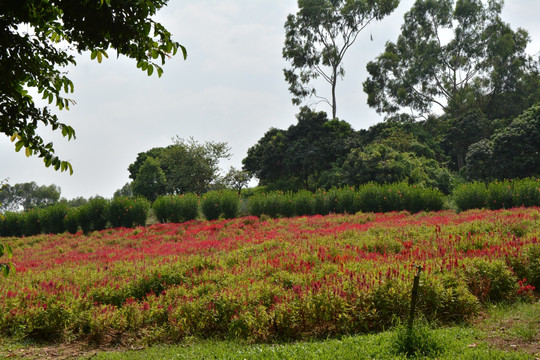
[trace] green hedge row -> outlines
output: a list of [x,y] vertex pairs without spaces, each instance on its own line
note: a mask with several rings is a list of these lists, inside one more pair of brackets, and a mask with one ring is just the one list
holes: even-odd
[[148,201],[142,198],[130,198],[120,197],[109,201],[102,198],[94,198],[81,207],[71,208],[64,204],[58,204],[42,209],[34,209],[27,212],[6,212],[0,220],[0,237],[14,236],[16,237],[37,235],[43,233],[61,233],[65,232],[76,233],[79,229],[86,233],[104,229],[109,225],[113,227],[145,226],[150,205]]
[[[345,188],[325,190],[319,190],[314,193],[304,190],[295,193],[276,191],[265,193],[257,193],[248,199],[248,213],[255,216],[284,217],[336,213],[408,211],[413,213],[421,211],[437,211],[442,209],[445,201],[445,195],[437,189],[417,187],[402,183],[384,185],[369,183],[356,188]],[[117,227],[129,227],[145,225],[151,204],[143,198],[118,197],[111,200],[96,198],[77,208],[69,208],[64,204],[59,204],[40,210],[33,210],[23,213],[6,212],[0,220],[0,236],[28,236],[43,233],[61,233],[67,231],[75,234],[79,229],[85,233],[104,229],[108,226]],[[540,179],[526,178],[528,179],[499,181],[486,184],[476,182],[462,185],[456,188],[450,197],[459,211],[477,208],[499,209],[520,206],[540,206]],[[194,194],[175,196],[171,195],[159,197],[152,205],[153,212],[160,222],[184,222],[204,216],[208,220],[223,218],[234,218],[239,215],[241,199],[236,192],[229,190],[211,191],[200,198]]]
[[366,212],[385,212],[406,210],[411,212],[428,211],[437,211],[442,209],[444,201],[444,194],[438,190],[434,189],[416,187],[403,183],[387,185],[381,185],[373,183],[368,183],[356,189],[352,188],[344,188],[327,190],[319,190],[314,193],[307,191],[301,191],[294,193],[273,192],[266,194],[258,194],[251,197],[249,203],[250,214],[258,216],[264,214],[271,217],[282,216],[286,217],[318,214],[325,215],[331,213],[355,213],[359,211]]
[[508,208],[522,206],[540,206],[540,179],[530,178],[515,180],[496,181],[488,184],[477,182],[462,185],[458,187],[453,191],[452,196],[458,210],[462,211],[470,209],[482,208],[495,209]]

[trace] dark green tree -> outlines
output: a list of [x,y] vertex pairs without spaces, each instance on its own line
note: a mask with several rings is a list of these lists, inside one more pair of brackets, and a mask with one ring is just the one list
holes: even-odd
[[165,60],[180,49],[186,58],[186,49],[173,40],[164,26],[152,19],[156,12],[167,4],[167,0],[127,1],[105,0],[74,0],[70,1],[56,0],[45,1],[37,0],[21,1],[0,1],[0,66],[2,73],[0,80],[0,132],[15,140],[15,151],[25,148],[26,156],[36,155],[43,159],[46,166],[52,166],[57,170],[73,172],[71,164],[55,156],[53,144],[45,142],[40,133],[40,126],[46,126],[70,139],[75,138],[75,130],[69,125],[61,122],[49,107],[42,107],[35,102],[28,90],[34,89],[53,106],[60,110],[68,108],[74,102],[64,96],[75,88],[63,69],[76,63],[74,52],[90,51],[91,58],[101,62],[111,48],[119,54],[133,59],[139,68],[151,75],[155,72],[161,77]]
[[479,110],[470,110],[458,117],[447,119],[443,125],[446,129],[443,141],[443,145],[447,147],[447,152],[451,158],[455,159],[456,169],[462,169],[465,165],[465,159],[469,146],[483,139],[488,139],[491,135],[493,131],[491,124],[484,113]]
[[214,182],[218,180],[220,176],[219,161],[230,157],[229,153],[230,149],[225,142],[210,142],[200,143],[191,138],[186,140],[177,137],[173,139],[174,144],[164,148],[155,148],[143,153],[139,153],[135,162],[128,167],[130,174],[130,178],[134,179],[132,186],[133,192],[137,193],[134,183],[138,180],[143,166],[149,157],[155,159],[166,180],[166,186],[163,194],[177,194],[194,193],[201,194],[209,190]]
[[[290,85],[289,90],[294,95],[293,104],[299,105],[304,98],[312,96],[331,105],[332,111],[332,118],[336,118],[337,103],[336,98],[336,87],[338,79],[343,77],[345,73],[342,63],[347,51],[354,43],[360,32],[373,20],[378,20],[391,13],[398,6],[399,0],[298,0],[299,11],[296,15],[290,14],[285,24],[286,38],[283,53],[284,58],[291,62],[291,68],[284,70],[285,79]],[[331,98],[318,96],[314,86],[309,86],[312,81],[320,77],[331,86]]]
[[218,180],[220,175],[219,160],[230,158],[230,149],[226,142],[215,142],[209,141],[201,144],[192,138],[188,139],[182,139],[177,137],[173,139],[174,144],[170,146],[164,151],[160,160],[161,167],[165,174],[167,181],[167,193],[172,194],[180,194],[191,193],[202,194],[209,190],[214,182]]
[[[370,76],[364,83],[364,89],[368,96],[368,104],[379,112],[394,113],[404,108],[409,108],[424,118],[432,112],[434,107],[441,108],[450,119],[459,118],[472,109],[479,109],[485,113],[502,95],[516,90],[519,86],[523,73],[530,68],[532,60],[526,55],[525,50],[529,40],[528,33],[522,29],[514,31],[500,19],[502,0],[493,0],[485,4],[480,0],[444,0],[440,1],[426,0],[417,0],[410,11],[406,13],[402,31],[396,43],[388,42],[384,52],[366,66]],[[442,35],[450,32],[453,36],[446,42]]]
[[140,168],[136,179],[132,182],[131,186],[134,196],[142,196],[152,202],[156,200],[160,196],[165,194],[166,190],[166,180],[165,175],[158,161],[151,157],[148,156]]
[[492,161],[494,165],[494,176],[499,179],[508,178],[521,178],[540,175],[540,101],[511,122],[510,125],[496,132],[492,137],[493,150],[492,157]]
[[270,129],[257,144],[248,150],[248,156],[243,160],[244,168],[260,180],[260,184],[283,189],[297,189],[302,188],[313,189],[320,185],[320,178],[323,172],[331,170],[334,164],[344,158],[354,143],[355,132],[348,123],[336,119],[328,120],[326,112],[315,112],[306,107],[302,107],[297,117],[297,124],[291,126],[286,130]]
[[349,153],[343,164],[341,171],[343,175],[343,185],[357,186],[369,182],[375,182],[381,184],[405,181],[410,184],[437,188],[446,193],[451,191],[452,179],[448,170],[434,159],[435,153],[417,140],[415,136],[395,127],[393,133],[383,134],[368,145],[354,149]]
[[261,185],[269,185],[287,177],[284,161],[285,157],[285,153],[287,146],[286,131],[275,128],[270,128],[256,144],[248,149],[246,158],[242,159],[243,169],[247,171],[259,180]]
[[488,139],[483,139],[473,144],[468,149],[466,157],[466,165],[464,170],[467,180],[472,181],[488,181],[492,179],[494,170],[493,157],[493,143]]

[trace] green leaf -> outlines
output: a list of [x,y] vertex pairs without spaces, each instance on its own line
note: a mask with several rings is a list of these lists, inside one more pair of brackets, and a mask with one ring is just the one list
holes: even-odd
[[15,143],[15,148],[16,152],[19,152],[24,145],[24,142],[21,140],[20,140]]
[[158,78],[159,77],[161,77],[163,73],[163,69],[161,67],[157,67]]
[[102,61],[102,53],[99,51],[97,51],[97,59],[98,63],[101,63]]
[[[184,60],[187,59],[187,51],[185,47],[181,45],[180,44],[180,48],[182,52]],[[177,50],[175,47],[175,50],[173,54],[176,54]]]
[[97,50],[93,50],[91,53],[91,60],[94,60],[97,56],[98,52]]
[[148,69],[147,70],[148,76],[151,76],[153,73],[154,69],[153,65],[149,64],[151,65],[148,65]]

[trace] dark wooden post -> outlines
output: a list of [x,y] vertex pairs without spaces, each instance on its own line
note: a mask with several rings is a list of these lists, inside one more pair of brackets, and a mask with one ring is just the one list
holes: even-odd
[[421,266],[415,265],[413,265],[417,268],[417,272],[414,278],[413,286],[412,291],[411,302],[409,318],[408,326],[409,332],[412,332],[414,320],[414,316],[416,304],[418,296],[418,288],[419,284],[420,274],[423,269]]

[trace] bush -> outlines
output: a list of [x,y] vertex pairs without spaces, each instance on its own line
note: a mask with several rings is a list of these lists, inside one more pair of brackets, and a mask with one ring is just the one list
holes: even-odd
[[100,197],[95,198],[91,199],[87,203],[83,205],[78,208],[77,220],[82,230],[86,234],[92,231],[99,231],[105,229],[107,224],[107,215],[109,204],[107,200]]
[[396,355],[404,354],[408,357],[424,357],[435,358],[443,352],[444,348],[443,344],[444,340],[431,330],[428,324],[416,322],[411,330],[406,326],[402,324],[394,328],[394,333],[392,341],[393,350]]
[[513,182],[513,198],[512,202],[514,206],[540,206],[540,179],[529,178],[518,180]]
[[85,204],[79,207],[78,216],[78,222],[81,228],[85,234],[91,231],[99,231],[105,229],[107,224],[109,201],[100,197],[95,198],[91,199]]
[[192,193],[188,193],[180,196],[168,195],[159,197],[153,204],[153,208],[155,215],[161,223],[169,222],[177,223],[196,219],[199,213],[199,200],[198,196]]
[[154,213],[157,218],[161,223],[165,223],[171,221],[172,214],[173,210],[173,197],[169,195],[164,195],[166,196],[161,196],[157,198],[154,202],[152,206]]
[[295,215],[299,216],[308,215],[313,215],[315,208],[315,198],[314,194],[307,190],[299,190],[293,197],[293,206]]
[[425,188],[413,186],[409,186],[405,191],[404,198],[404,209],[412,213],[416,213],[422,211],[438,211],[442,210],[444,202],[444,195],[441,191],[437,189]]
[[22,214],[14,212],[7,212],[3,214],[3,218],[2,222],[3,224],[0,235],[7,237],[19,237],[23,235],[24,218]]
[[540,244],[532,244],[521,256],[508,257],[508,264],[512,269],[516,275],[518,280],[526,280],[527,283],[533,286],[538,290],[540,290]]
[[211,221],[218,219],[222,211],[220,201],[220,191],[208,191],[203,197],[201,202],[201,206],[202,212],[206,219]]
[[191,193],[187,193],[177,198],[178,209],[181,220],[186,221],[194,220],[198,217],[199,213],[199,197],[195,194]]
[[487,201],[489,209],[494,209],[509,208],[513,207],[513,188],[512,184],[508,181],[504,181],[498,182],[496,181],[489,184],[487,188],[488,192],[488,201]]
[[322,189],[319,189],[315,192],[314,197],[314,213],[320,215],[328,215],[331,211],[330,199],[329,195],[326,190]]
[[40,212],[39,219],[43,232],[51,234],[57,234],[62,233],[66,230],[64,221],[68,211],[67,205],[62,203],[58,203],[41,210]]
[[76,208],[69,208],[66,215],[64,220],[65,224],[65,228],[68,232],[72,234],[76,234],[78,230],[78,209]]
[[359,209],[363,212],[381,212],[382,210],[381,206],[383,197],[382,193],[382,189],[380,185],[373,183],[368,183],[359,187],[357,191],[358,193],[358,205]]
[[488,199],[488,191],[484,183],[476,182],[465,184],[460,186],[456,188],[452,194],[455,203],[459,211],[463,211],[471,209],[479,209],[483,208],[487,205]]
[[221,192],[220,200],[221,204],[221,208],[223,215],[226,219],[230,219],[235,218],[238,216],[240,205],[240,199],[237,192],[232,190],[225,190]]
[[249,199],[248,209],[250,214],[254,216],[260,217],[264,212],[264,208],[266,199],[266,194],[262,193],[259,193],[252,195]]
[[30,236],[37,235],[41,233],[41,225],[39,219],[40,219],[39,210],[37,209],[32,209],[24,213],[23,217],[24,223],[24,228],[23,232],[25,236]]
[[331,189],[328,193],[329,206],[331,207],[331,211],[337,213],[344,213],[353,214],[359,211],[358,203],[357,198],[357,192],[351,187],[344,187],[346,188],[335,189]]
[[141,198],[116,197],[110,202],[108,214],[109,221],[113,227],[123,227],[130,228],[136,226],[144,226],[146,223],[147,215],[149,208],[149,203],[145,198]]
[[482,302],[492,302],[509,301],[514,300],[517,295],[518,288],[517,284],[518,278],[507,268],[505,263],[501,261],[491,261],[483,259],[476,259],[468,266],[466,266],[466,281],[471,292]]
[[202,211],[207,220],[214,220],[222,216],[226,218],[236,218],[238,215],[240,204],[240,200],[237,193],[232,190],[222,190],[220,191],[210,191],[203,196],[201,204]]

